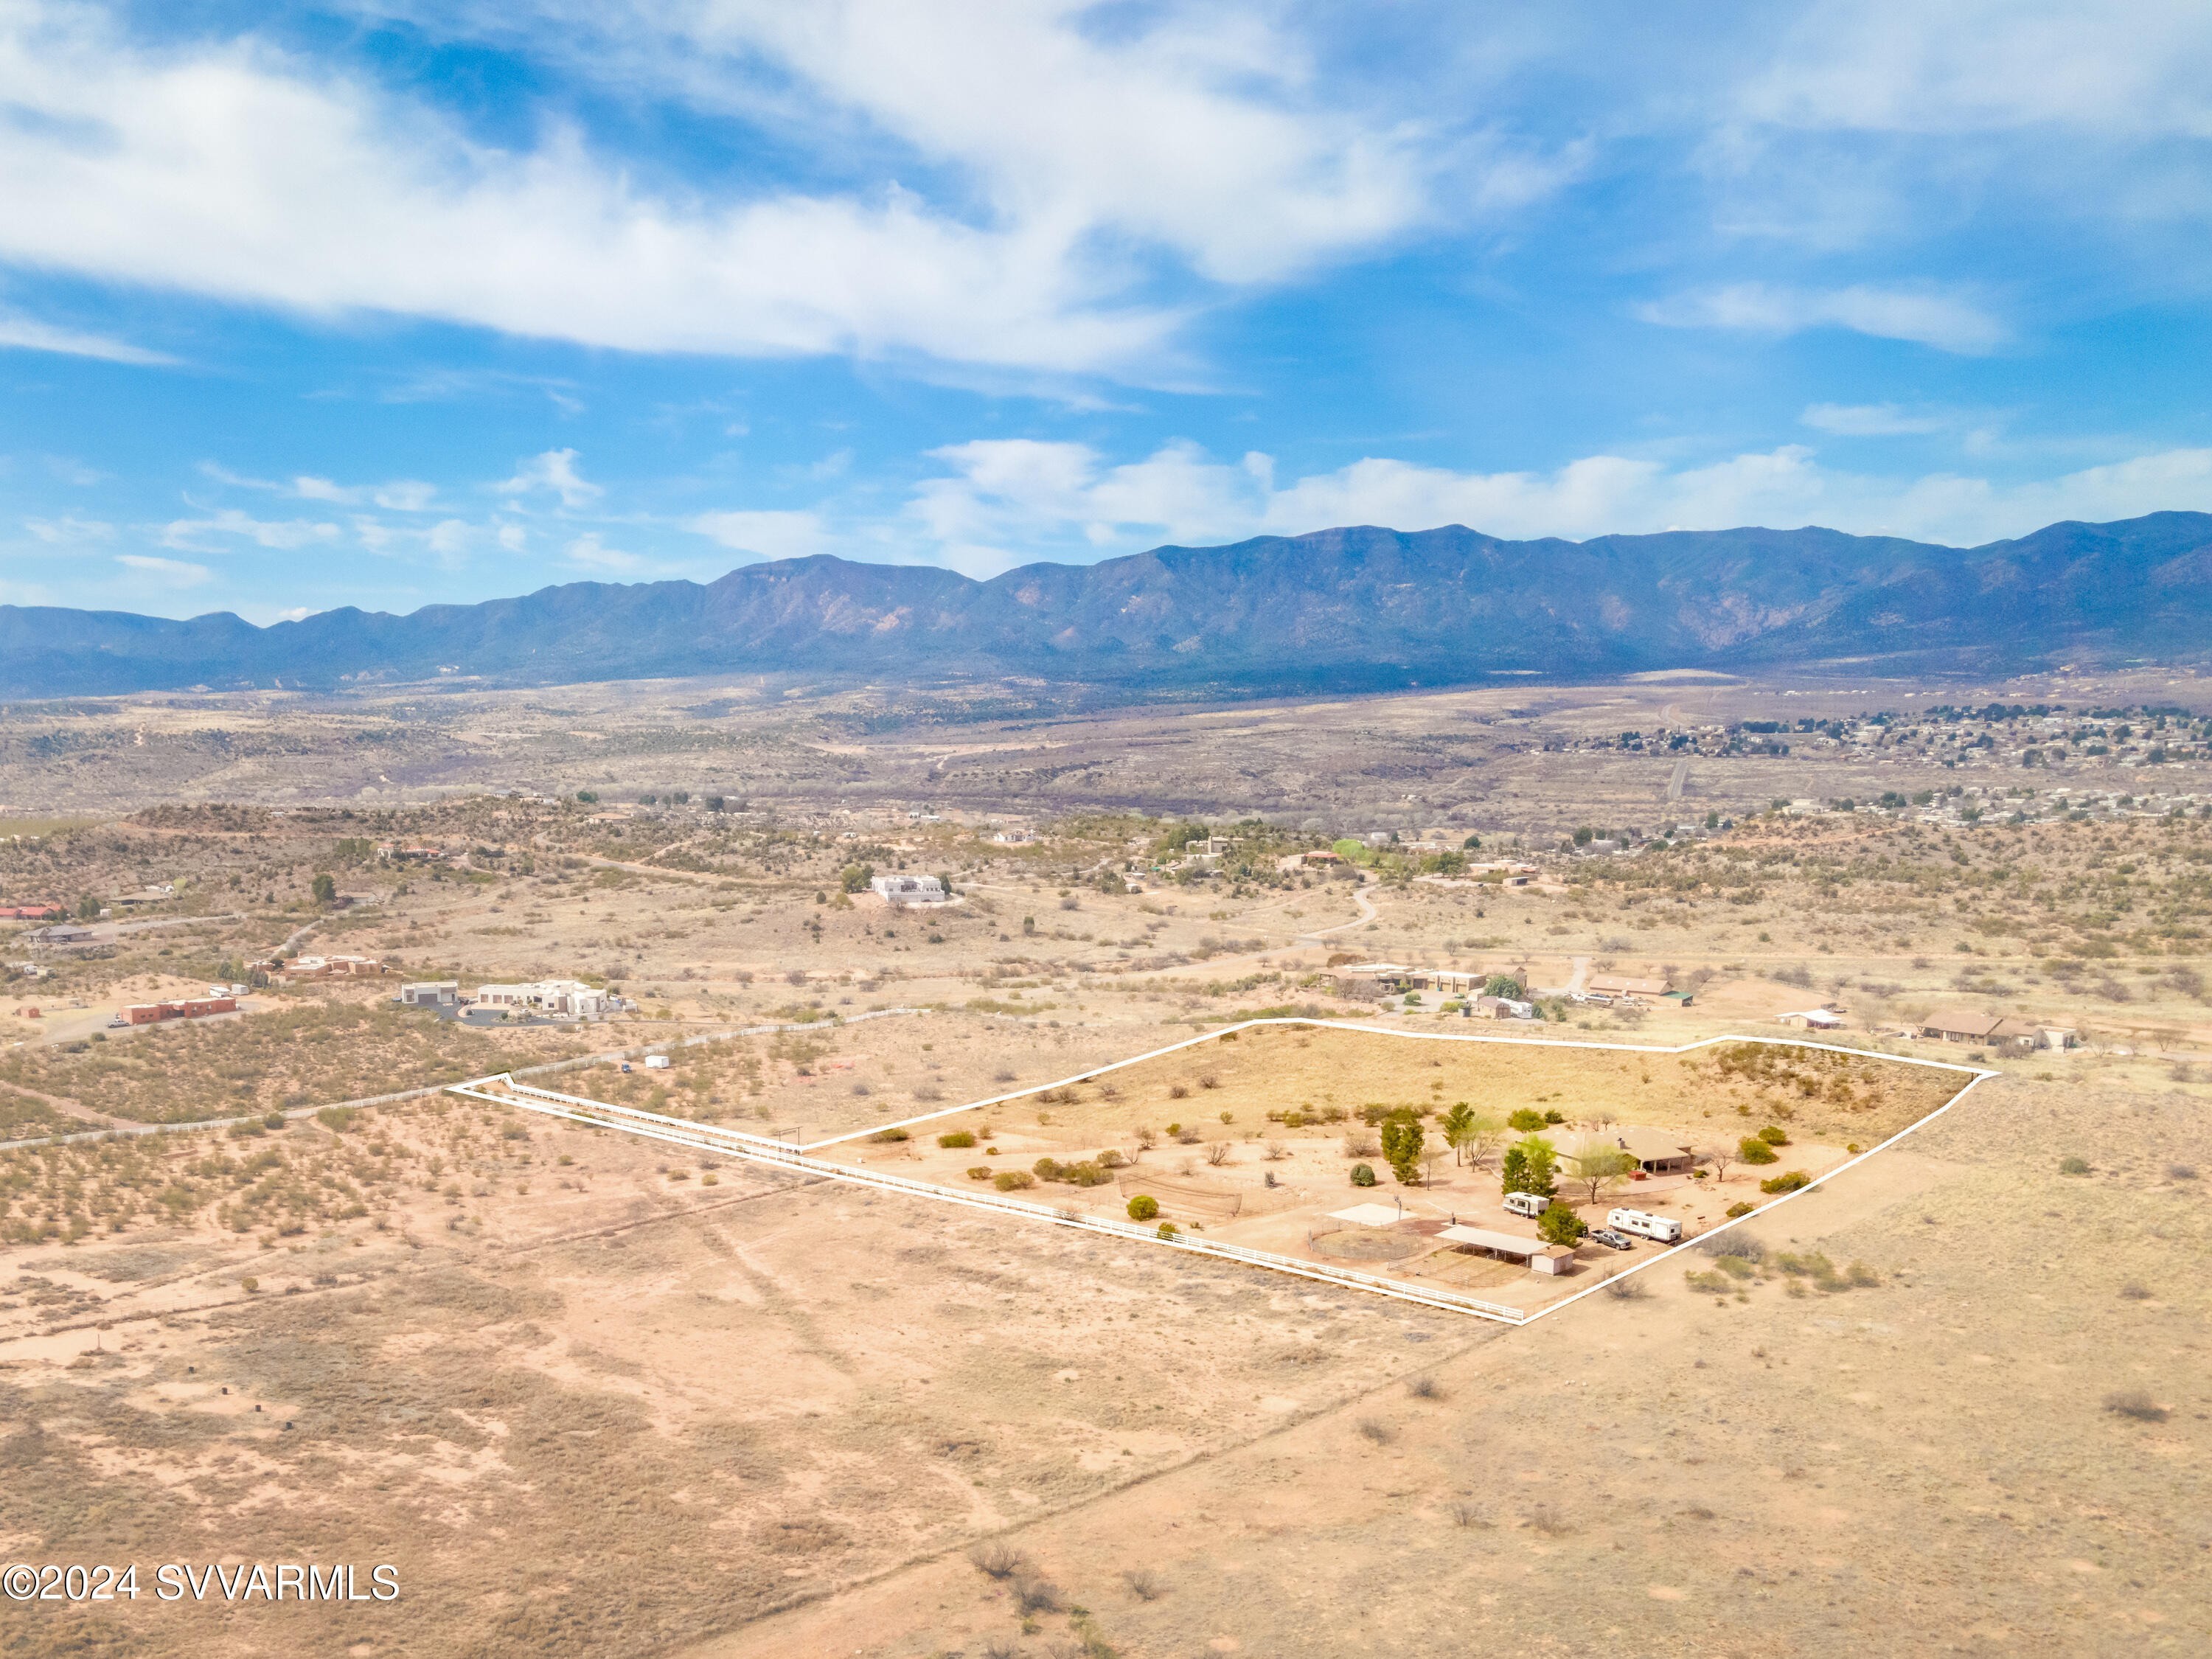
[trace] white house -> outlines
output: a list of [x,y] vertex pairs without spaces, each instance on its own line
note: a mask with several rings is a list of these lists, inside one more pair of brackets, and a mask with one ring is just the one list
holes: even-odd
[[560,1018],[597,1019],[614,1011],[618,1000],[605,991],[575,981],[556,980],[520,984],[488,984],[480,987],[474,998],[475,1006],[530,1012]]
[[893,906],[946,902],[949,897],[939,878],[931,875],[879,875],[872,878],[870,884],[872,890]]

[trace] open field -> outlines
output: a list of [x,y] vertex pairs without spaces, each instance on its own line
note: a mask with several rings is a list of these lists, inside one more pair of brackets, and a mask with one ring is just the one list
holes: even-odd
[[[1971,1080],[1971,1073],[1804,1048],[1731,1043],[1680,1055],[1504,1040],[1292,1024],[1252,1025],[1038,1094],[851,1139],[823,1151],[830,1159],[954,1189],[1010,1191],[1073,1213],[1118,1219],[1150,1198],[1152,1218],[1288,1261],[1338,1264],[1420,1289],[1449,1289],[1529,1312],[1620,1271],[1628,1260],[1595,1243],[1580,1244],[1564,1274],[1538,1275],[1437,1236],[1446,1225],[1467,1225],[1539,1243],[1535,1226],[1501,1208],[1498,1165],[1516,1111],[1562,1157],[1559,1199],[1598,1227],[1615,1204],[1672,1217],[1692,1241],[1728,1217],[1774,1201],[1759,1181],[1784,1170],[1815,1179],[1943,1106]],[[1656,1129],[1701,1162],[1692,1173],[1613,1174],[1577,1185],[1577,1155],[1632,1127]],[[1427,1156],[1395,1182],[1382,1156],[1376,1125],[1394,1111],[1424,1121]],[[1764,1127],[1779,1141],[1772,1170],[1734,1161],[1736,1142]],[[1484,1133],[1462,1148],[1448,1148],[1442,1118],[1457,1105],[1474,1106]],[[1399,1219],[1346,1225],[1337,1212],[1380,1200]]]
[[[93,899],[113,913],[68,949],[0,924],[1,1560],[392,1560],[406,1590],[374,1626],[310,1608],[0,1607],[9,1652],[819,1655],[1589,1652],[1771,1656],[2192,1653],[2212,1644],[2203,1256],[2212,1240],[2212,774],[2197,726],[2138,707],[2196,696],[2160,683],[1976,688],[1975,698],[2074,704],[2057,743],[2010,716],[1843,726],[1854,710],[1965,703],[1960,689],[1637,684],[1206,709],[998,711],[657,686],[522,697],[142,699],[0,713],[0,774],[12,814],[99,820],[0,843],[0,901]],[[1518,1330],[1165,1249],[790,1176],[449,1097],[318,1115],[330,1103],[586,1054],[669,1048],[668,1068],[578,1067],[548,1086],[758,1133],[934,1179],[1124,1155],[1097,1187],[1042,1179],[1018,1196],[1123,1211],[1140,1177],[1179,1225],[1291,1253],[1358,1199],[1486,1216],[1504,1138],[1405,1185],[1346,1138],[1379,1136],[1362,1109],[1413,1107],[1435,1152],[1443,1110],[1557,1112],[1561,1139],[1642,1124],[1723,1146],[1771,1123],[1788,1139],[1774,1167],[1630,1186],[1695,1228],[1779,1171],[1826,1169],[1941,1103],[1964,1074],[1711,1047],[1679,1056],[1407,1041],[1286,1026],[1219,1036],[1249,1016],[1669,1048],[1729,1032],[1791,1038],[1778,1015],[1829,1005],[1841,1045],[1999,1073],[1899,1146],[1744,1224],[1752,1254],[1686,1254]],[[403,979],[604,982],[639,1006],[603,1024],[465,1028],[391,1002]],[[216,982],[283,951],[374,955],[383,975],[257,986],[240,1018],[110,1031],[117,1006]],[[1346,977],[1363,960],[1505,976],[1527,988],[1542,1023],[1486,1024]],[[2082,1047],[2018,1054],[1904,1035],[1945,1008],[2076,1030]],[[845,889],[854,867],[950,875],[958,904],[895,913]],[[1704,736],[1680,795],[1662,727],[1789,719],[1789,755]],[[872,1128],[1000,1094],[975,1148],[937,1146],[975,1113],[876,1142]],[[1596,1004],[1568,994],[1600,972],[1666,978],[1692,1000]],[[1368,830],[1403,833],[1333,873],[1285,858]],[[1480,881],[1447,860],[1471,834],[1533,879]],[[1466,1257],[1451,1285],[1492,1298],[1529,1274]],[[1576,826],[1645,831],[1620,854],[1560,849]],[[173,1132],[59,1146],[45,1136],[135,1120]],[[999,1578],[970,1563],[979,1540],[1023,1560]],[[1109,1073],[1109,1062],[1211,1033],[1201,1045]]]

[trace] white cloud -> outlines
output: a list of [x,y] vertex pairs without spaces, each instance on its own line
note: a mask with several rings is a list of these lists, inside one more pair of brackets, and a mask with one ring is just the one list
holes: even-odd
[[202,519],[173,520],[162,530],[161,544],[179,550],[216,552],[223,549],[203,545],[204,538],[211,536],[241,538],[267,550],[294,550],[336,538],[342,533],[335,524],[300,520],[260,520],[236,509],[222,509]]
[[2008,483],[1948,473],[1893,478],[1825,467],[1810,447],[1790,445],[1686,468],[1619,454],[1587,456],[1549,472],[1474,473],[1374,457],[1276,488],[1268,459],[1254,454],[1234,465],[1212,459],[1191,445],[1170,445],[1142,462],[1109,468],[1087,447],[988,441],[933,452],[956,471],[918,487],[908,509],[951,567],[988,575],[1034,559],[1130,550],[1158,541],[1209,542],[1367,524],[1410,531],[1455,523],[1508,539],[1591,537],[1670,530],[1814,525],[1966,545],[2016,536],[2062,519],[2112,520],[2172,508],[2212,509],[2212,449],[2172,450],[2044,480]]
[[24,520],[25,526],[35,538],[52,545],[70,545],[110,540],[114,533],[114,526],[102,521],[82,520],[71,515],[57,520],[35,518]]
[[[91,12],[26,2],[0,15],[0,99],[21,112],[0,142],[0,256],[48,268],[317,313],[374,309],[635,350],[770,355],[830,352],[895,353],[1050,370],[1108,369],[1153,356],[1178,321],[1173,308],[1113,301],[1135,275],[1094,242],[1103,226],[1013,192],[1024,210],[975,224],[939,210],[890,181],[844,195],[811,196],[769,185],[735,200],[657,198],[619,165],[593,157],[579,132],[558,129],[526,153],[488,149],[436,112],[316,70],[253,41],[142,50]],[[1353,239],[1383,219],[1360,209],[1355,182],[1376,168],[1366,147],[1341,136],[1308,144],[1291,170],[1313,180],[1275,216],[1309,249]],[[1262,224],[1246,246],[1208,244],[1206,258],[1231,273],[1269,269]],[[1161,139],[1148,173],[1167,166],[1171,143],[1226,136],[1200,130]]]
[[489,487],[495,492],[511,497],[524,496],[543,489],[557,495],[563,507],[573,510],[588,506],[605,494],[603,489],[583,479],[577,470],[578,452],[571,447],[549,451],[520,463],[514,477]]
[[1809,289],[1747,282],[1678,295],[1638,307],[1637,313],[1649,322],[1673,327],[1713,328],[1782,336],[1820,327],[1840,327],[1869,336],[1917,343],[1956,354],[1985,354],[2004,343],[2008,332],[2002,322],[1967,298],[1932,289],[1884,288],[1862,284],[1832,289]]
[[564,550],[570,562],[592,568],[628,572],[640,568],[646,562],[637,555],[605,546],[601,536],[596,532],[589,532],[574,538],[567,544]]
[[148,556],[125,554],[116,556],[116,562],[140,575],[163,586],[174,589],[201,586],[212,580],[212,573],[207,567],[196,563]]
[[726,547],[772,559],[804,557],[827,550],[827,539],[818,514],[807,511],[729,511],[700,514],[689,521],[685,527]]
[[[1158,374],[1187,310],[1154,284],[1164,264],[1227,286],[1278,282],[1452,218],[1496,221],[1559,189],[1591,159],[1586,140],[1547,148],[1472,124],[1450,99],[1442,120],[1411,117],[1382,89],[1347,103],[1352,76],[1323,73],[1297,25],[1267,6],[1166,5],[1109,15],[1070,0],[916,8],[902,0],[673,0],[618,9],[551,0],[477,14],[488,35],[517,33],[628,96],[680,96],[810,155],[805,187],[740,162],[705,185],[663,187],[572,125],[551,123],[530,148],[495,148],[434,106],[248,37],[148,45],[100,13],[48,0],[18,0],[0,15],[0,99],[25,112],[0,141],[0,255],[88,276],[322,314],[362,307],[627,349],[753,355],[862,353],[1048,374]],[[420,26],[443,39],[469,29],[468,8],[420,8]]]
[[1756,119],[1789,126],[1927,134],[2008,131],[2031,126],[2104,135],[2212,137],[2212,35],[2201,0],[2131,0],[2120,10],[2101,0],[1826,0],[1807,8],[1770,60],[1744,82],[1736,97],[1742,112]]
[[[771,0],[726,0],[662,9],[676,33],[727,66],[763,53],[790,70],[834,108],[853,112],[931,159],[965,167],[1005,222],[1100,230],[1173,248],[1207,276],[1231,283],[1267,280],[1395,235],[1428,213],[1428,133],[1327,106],[1306,48],[1255,11],[1216,7],[1159,8],[1106,23],[1088,7],[1061,1],[919,8],[904,0],[834,0],[799,7]],[[1515,204],[1543,189],[1525,157],[1502,160],[1495,196]]]
[[1092,547],[1113,545],[1133,526],[1154,529],[1177,541],[1200,542],[1249,534],[1273,464],[1256,453],[1236,466],[1216,461],[1187,441],[1169,443],[1142,461],[1109,466],[1086,444],[1019,440],[986,440],[940,448],[930,453],[955,468],[955,477],[925,481],[915,490],[908,512],[943,549],[945,562],[969,574],[994,574],[1037,556],[1024,544],[1046,526],[1056,532],[1074,530]]
[[136,366],[158,366],[175,363],[176,358],[106,337],[48,324],[12,311],[0,310],[0,348],[12,348],[80,356]]
[[[297,498],[345,505],[373,504],[390,511],[422,512],[434,505],[435,486],[415,480],[398,480],[375,486],[342,486],[326,478],[304,475],[293,478],[289,490]],[[251,480],[230,479],[239,483],[254,483]],[[285,486],[257,486],[282,489]]]
[[1802,423],[1820,431],[1844,436],[1884,436],[1930,434],[1947,429],[1955,422],[1939,415],[1909,413],[1895,404],[1855,405],[1820,403],[1808,405],[1800,416]]

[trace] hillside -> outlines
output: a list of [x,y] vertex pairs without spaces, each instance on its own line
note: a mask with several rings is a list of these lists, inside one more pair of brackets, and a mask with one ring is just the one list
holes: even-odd
[[929,678],[1034,674],[1128,690],[1361,689],[1525,673],[1568,679],[1666,667],[1766,669],[1841,660],[1918,673],[2028,669],[2069,661],[2193,660],[2212,652],[2212,514],[2171,512],[2106,525],[2061,522],[2018,539],[1965,550],[1806,527],[1507,542],[1455,526],[1411,533],[1362,526],[1204,549],[1170,546],[1087,566],[1033,564],[981,583],[937,568],[859,564],[828,556],[744,566],[711,583],[568,584],[481,605],[429,606],[404,617],[344,609],[260,629],[226,613],[179,622],[115,612],[0,606],[0,695],[16,697],[276,684],[319,689],[458,675],[512,684],[744,672]]

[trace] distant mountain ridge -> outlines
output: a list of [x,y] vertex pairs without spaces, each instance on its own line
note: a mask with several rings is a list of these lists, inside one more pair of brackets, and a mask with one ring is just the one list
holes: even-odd
[[0,696],[23,698],[208,687],[322,689],[465,675],[498,684],[553,684],[750,672],[871,678],[1041,677],[1146,691],[1355,690],[1464,682],[1505,672],[1572,679],[1681,666],[1744,672],[1850,660],[1869,671],[1990,673],[2082,661],[2194,660],[2212,655],[2212,514],[2169,511],[2106,525],[2063,521],[2023,538],[1965,550],[1819,529],[1722,531],[1512,542],[1454,526],[1411,533],[1362,526],[1204,549],[1169,546],[1086,566],[1031,564],[981,583],[936,567],[868,565],[825,556],[742,566],[712,583],[568,584],[473,605],[433,605],[401,617],[346,608],[262,629],[224,612],[179,622],[117,612],[0,605]]

